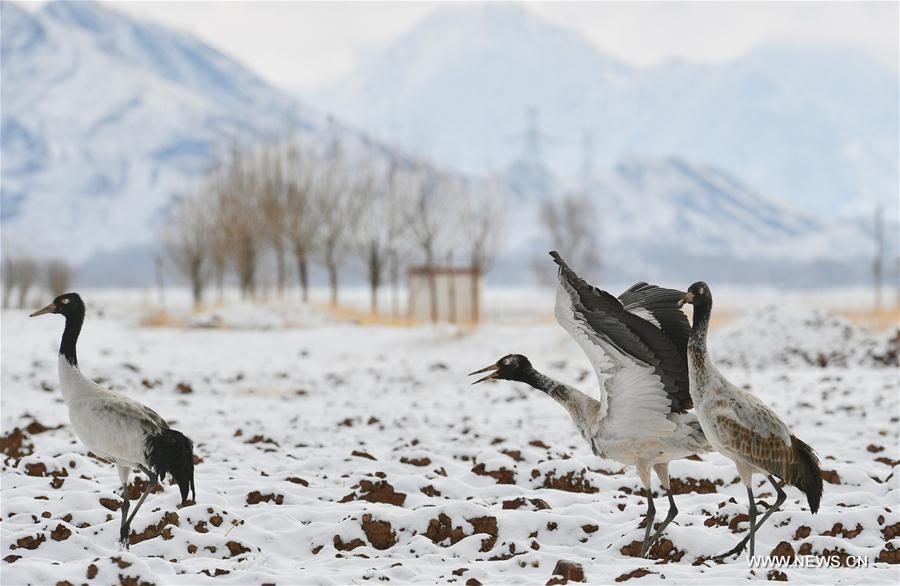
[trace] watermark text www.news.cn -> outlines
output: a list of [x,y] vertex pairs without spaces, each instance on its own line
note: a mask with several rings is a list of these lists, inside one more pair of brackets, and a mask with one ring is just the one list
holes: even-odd
[[856,556],[850,555],[844,556],[834,555],[828,556],[806,555],[796,556],[753,556],[749,558],[749,568],[772,569],[797,568],[832,568],[845,567],[852,568],[856,567],[863,568],[870,566],[868,556]]

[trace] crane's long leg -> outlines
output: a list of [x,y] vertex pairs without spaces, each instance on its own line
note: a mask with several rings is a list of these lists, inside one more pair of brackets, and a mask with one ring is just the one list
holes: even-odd
[[128,544],[127,518],[130,506],[130,502],[128,496],[128,481],[130,473],[130,467],[120,464],[116,464],[122,485],[122,491],[121,495],[122,501],[121,507],[122,515],[121,520],[119,541],[121,545],[127,548]]
[[125,522],[123,529],[124,541],[126,548],[128,547],[130,539],[130,526],[133,519],[151,491],[158,485],[158,476],[154,473],[141,466],[141,470],[148,475],[148,483],[141,497],[136,505],[134,510]]
[[652,496],[650,470],[648,465],[637,464],[637,471],[643,483],[647,499],[646,529],[640,555],[640,557],[645,557],[649,549],[650,537],[655,517],[655,507]]
[[669,523],[674,519],[678,512],[673,496],[671,492],[667,467],[667,463],[663,463],[654,465],[654,469],[660,479],[662,485],[665,489],[669,502],[669,511],[664,521],[649,540],[649,542],[645,541],[644,547],[642,551],[642,557],[645,557],[652,547],[655,542],[659,539]]
[[[786,494],[773,477],[769,474],[768,479],[775,489],[777,494],[776,501],[766,512],[756,524],[754,532],[747,535],[737,544],[737,546],[728,552],[717,557],[726,557],[738,554],[745,548],[752,535],[762,526],[772,513],[779,509],[786,499]],[[751,549],[751,556],[753,554]]]
[[730,556],[740,554],[743,550],[749,541],[750,550],[749,553],[750,557],[754,556],[755,539],[754,537],[756,529],[756,506],[752,488],[748,483],[747,490],[750,505],[748,510],[749,522],[749,532],[746,538],[742,540],[739,544],[729,551],[714,557],[715,560],[720,560]]

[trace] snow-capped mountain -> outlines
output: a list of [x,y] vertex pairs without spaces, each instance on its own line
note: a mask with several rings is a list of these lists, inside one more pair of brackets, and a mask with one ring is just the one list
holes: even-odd
[[[595,217],[591,218],[605,277],[623,284],[651,276],[655,279],[678,283],[702,278],[733,283],[777,283],[781,286],[843,285],[869,281],[874,243],[872,222],[838,220],[811,214],[757,192],[735,176],[716,166],[694,163],[675,157],[633,157],[625,158],[608,169],[599,171],[587,190],[572,190],[592,200]],[[500,280],[521,279],[522,264],[511,259],[540,259],[552,245],[539,220],[540,200],[567,192],[562,183],[546,168],[518,161],[502,176],[513,205],[508,206],[508,256],[499,262]],[[888,220],[886,250],[897,250],[897,222]]]
[[92,2],[50,2],[34,13],[11,2],[2,2],[2,211],[4,247],[28,247],[34,254],[63,255],[77,262],[94,253],[153,242],[160,212],[175,193],[191,188],[199,175],[210,169],[230,139],[251,140],[265,136],[283,136],[289,131],[312,133],[325,128],[324,118],[264,83],[245,67],[190,36],[139,20]]
[[[87,283],[146,284],[158,245],[156,236],[173,195],[190,188],[212,166],[231,139],[264,139],[298,131],[309,141],[326,141],[340,131],[344,146],[388,151],[347,126],[329,123],[323,115],[266,84],[239,63],[191,37],[89,2],[54,2],[32,13],[11,2],[2,2],[2,180],[0,184],[3,248],[42,256],[61,255],[76,263],[92,258],[78,273]],[[497,4],[475,9],[482,19],[478,35],[457,34],[471,26],[468,8],[440,11],[394,48],[395,82],[408,96],[427,132],[437,137],[454,119],[476,159],[480,143],[499,147],[490,157],[513,201],[508,210],[507,240],[494,282],[530,282],[529,257],[548,248],[538,215],[540,199],[561,196],[574,183],[550,166],[565,134],[521,136],[520,119],[510,119],[507,92],[537,95],[560,109],[553,115],[562,120],[567,105],[579,109],[583,95],[570,92],[590,76],[595,99],[635,88],[635,71],[601,55],[573,34],[534,20],[516,5]],[[800,212],[745,185],[759,186],[731,168],[697,162],[671,144],[671,152],[615,160],[607,165],[598,160],[587,192],[595,199],[601,245],[606,252],[605,268],[626,278],[704,276],[754,281],[777,274],[801,283],[827,281],[834,266],[860,268],[840,273],[849,282],[863,280],[872,243],[865,226],[851,222],[836,226],[814,214]],[[452,107],[435,115],[426,101],[413,100],[429,87],[431,103],[447,98],[477,118],[482,126],[461,123]],[[374,112],[394,92],[372,86],[368,88]],[[533,146],[506,166],[499,146],[513,153],[523,139]],[[488,117],[479,109],[484,92],[496,92],[498,101]],[[404,62],[413,61],[423,78],[411,85]],[[457,84],[476,75],[482,85],[462,92]],[[482,69],[460,65],[487,53]],[[535,74],[545,76],[549,82],[532,86]],[[624,129],[629,122],[618,117],[609,117]],[[510,72],[503,82],[495,77],[502,69]],[[426,147],[413,152],[442,153]],[[595,140],[597,149],[611,148]]]
[[[728,169],[771,196],[826,215],[871,208],[874,200],[896,206],[898,119],[898,77],[872,58],[850,49],[828,47],[764,46],[722,66],[676,62],[648,68],[633,68],[597,50],[576,32],[543,22],[522,5],[502,3],[466,4],[441,7],[382,52],[374,55],[343,81],[310,99],[345,119],[387,139],[426,148],[445,163],[470,172],[503,167],[522,154],[528,109],[536,109],[544,160],[561,177],[580,178],[583,161],[589,158],[597,169],[608,167],[624,156],[635,154],[665,157],[672,154]],[[582,146],[586,135],[591,135],[591,157]]]

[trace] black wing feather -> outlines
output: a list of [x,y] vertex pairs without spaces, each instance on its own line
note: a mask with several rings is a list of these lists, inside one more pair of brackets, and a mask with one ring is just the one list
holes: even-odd
[[673,289],[664,288],[643,282],[634,285],[624,292],[618,298],[625,310],[630,311],[637,308],[642,308],[650,312],[657,321],[665,334],[673,343],[680,353],[685,354],[691,329],[687,317],[677,304],[683,296],[684,292]]
[[681,348],[655,325],[628,311],[618,299],[608,293],[590,285],[570,268],[556,251],[550,253],[560,270],[560,276],[570,291],[579,319],[583,320],[596,334],[622,351],[654,368],[654,372],[659,376],[670,399],[671,412],[683,412],[691,407],[686,356],[686,344]]

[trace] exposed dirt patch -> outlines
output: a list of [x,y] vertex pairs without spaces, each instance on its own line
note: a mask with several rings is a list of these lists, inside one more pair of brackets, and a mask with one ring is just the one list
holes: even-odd
[[352,487],[358,491],[349,494],[342,498],[340,502],[348,502],[356,500],[363,500],[374,503],[385,503],[400,507],[402,507],[407,497],[405,493],[397,492],[391,484],[384,480],[375,482],[365,479]]
[[521,454],[521,450],[513,450],[505,449],[500,452],[505,454],[516,462],[520,462],[525,461]]
[[841,484],[840,476],[836,471],[832,470],[821,470],[821,476],[824,481],[836,485]]
[[697,479],[689,477],[685,479],[675,478],[670,478],[670,486],[671,492],[675,495],[679,495],[691,493],[706,494],[715,493],[718,486],[723,486],[723,481],[719,479],[713,482],[705,478]]
[[471,469],[472,472],[481,476],[490,476],[496,480],[497,484],[515,484],[515,471],[502,467],[496,470],[486,470],[486,467],[484,463],[479,463]]
[[565,560],[558,560],[553,571],[553,575],[546,585],[565,584],[569,582],[586,582],[583,568],[581,564]]
[[58,524],[55,529],[51,533],[51,538],[55,541],[62,541],[67,539],[71,536],[72,532],[66,526],[62,524]]
[[348,542],[343,542],[342,538],[338,535],[335,535],[333,539],[334,548],[340,551],[351,551],[356,548],[364,546],[365,544],[361,539],[355,538]]
[[621,575],[615,578],[615,582],[623,582],[635,578],[640,578],[649,574],[656,574],[644,568],[637,568],[631,572]]
[[0,437],[0,451],[8,458],[17,461],[33,452],[33,444],[27,442],[28,435],[21,429],[16,426],[9,434]]
[[284,496],[280,494],[276,494],[272,493],[268,494],[263,494],[258,491],[253,491],[247,495],[247,504],[252,505],[258,504],[262,502],[274,502],[274,504],[279,505],[283,504]]
[[[139,476],[129,483],[127,491],[129,500],[138,500],[143,494],[149,484],[149,480],[143,477]],[[151,494],[155,494],[164,492],[164,488],[161,483],[157,483],[150,491]]]
[[550,488],[569,492],[582,493],[597,493],[599,489],[591,485],[590,481],[585,476],[586,470],[582,469],[578,473],[571,471],[561,477],[557,477],[554,470],[549,472],[545,475],[542,485],[545,488]]
[[161,536],[164,540],[172,539],[172,534],[169,525],[178,526],[179,522],[179,517],[177,513],[168,510],[157,524],[148,526],[140,534],[132,530],[129,540],[130,544],[134,545],[141,542]]
[[822,535],[826,536],[837,537],[839,536],[848,539],[856,538],[863,530],[862,525],[858,523],[854,529],[850,530],[844,528],[842,523],[836,523],[831,530],[823,532]]
[[260,434],[256,434],[249,439],[244,442],[250,444],[266,444],[273,445],[277,447],[281,446],[273,439]]
[[46,541],[46,536],[42,533],[35,536],[28,535],[17,540],[15,544],[17,548],[32,550],[37,549],[42,543]]
[[[661,538],[652,546],[649,552],[649,557],[655,559],[667,562],[679,562],[683,557],[685,552],[675,548],[673,543],[670,539]],[[631,557],[639,557],[643,543],[640,541],[633,541],[632,543],[624,547],[620,550],[622,554]]]
[[467,534],[462,527],[454,526],[449,516],[444,513],[440,513],[438,518],[430,520],[425,536],[437,545],[441,545],[448,540],[453,544],[470,535],[478,533],[486,533],[489,537],[483,540],[480,551],[487,552],[494,546],[497,538],[497,521],[495,517],[481,517],[466,520],[472,526],[473,531]]
[[426,466],[430,465],[432,463],[430,459],[426,457],[420,458],[409,458],[404,456],[400,458],[400,462],[406,464],[419,467]]
[[736,515],[729,521],[728,526],[732,533],[740,533],[745,531],[748,529],[743,529],[739,526],[742,524],[749,524],[749,515],[745,513],[740,513]]
[[372,546],[379,550],[384,550],[388,549],[397,543],[396,535],[392,528],[391,523],[386,521],[375,520],[371,514],[365,514],[362,518],[362,528],[368,540]]
[[24,465],[25,473],[29,476],[38,477],[42,477],[47,476],[47,469],[46,465],[42,462],[38,462],[36,463],[28,463]]
[[244,553],[250,552],[252,550],[246,547],[240,543],[232,540],[227,542],[226,545],[230,553],[230,557],[234,557]]
[[893,564],[900,564],[900,550],[894,548],[893,543],[887,543],[884,549],[880,552],[876,561]]
[[785,541],[782,541],[771,551],[770,556],[775,557],[780,557],[790,559],[792,560],[796,558],[796,553],[793,547],[790,543]]
[[441,492],[436,489],[433,485],[427,485],[427,486],[420,488],[420,492],[430,497],[437,497],[441,496]]
[[551,508],[549,504],[542,499],[518,497],[515,499],[504,501],[502,504],[502,508],[506,510],[509,509],[515,510],[526,507],[530,504],[533,510],[546,510]]

